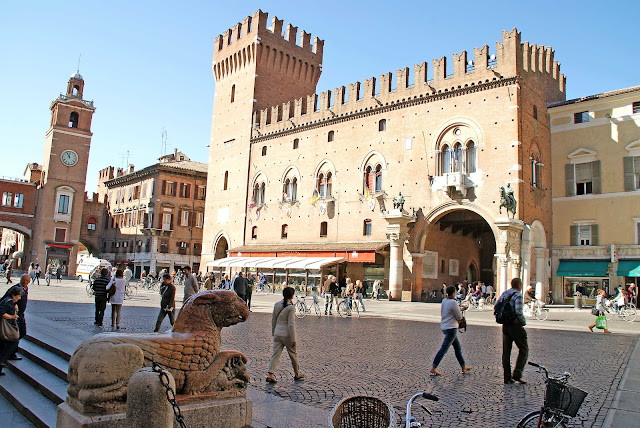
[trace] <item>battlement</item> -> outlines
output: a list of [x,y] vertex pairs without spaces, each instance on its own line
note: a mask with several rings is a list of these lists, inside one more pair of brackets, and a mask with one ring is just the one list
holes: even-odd
[[407,67],[373,77],[344,86],[264,109],[254,111],[253,122],[253,138],[289,130],[302,125],[333,119],[337,117],[376,109],[414,99],[444,95],[449,95],[455,91],[474,90],[485,85],[505,83],[509,80],[513,82],[532,74],[538,78],[554,80],[553,86],[562,94],[565,89],[565,76],[559,72],[560,66],[554,59],[554,53],[551,47],[539,47],[528,42],[521,43],[521,35],[515,28],[510,31],[502,31],[502,41],[497,41],[495,53],[490,53],[488,45],[474,49],[472,60],[465,50],[459,54],[453,53],[450,65],[445,57],[432,60],[432,67],[430,71],[426,62],[414,65],[412,70]]
[[[216,81],[251,63],[255,63],[261,59],[265,61],[271,60],[272,65],[280,67],[296,66],[292,59],[296,60],[300,69],[313,67],[317,70],[322,62],[324,41],[316,37],[312,39],[312,35],[303,30],[298,37],[298,27],[288,24],[274,16],[268,28],[268,13],[257,10],[253,15],[246,18],[215,38],[214,42],[213,69]],[[291,64],[284,64],[286,58]],[[276,57],[281,59],[277,62]]]

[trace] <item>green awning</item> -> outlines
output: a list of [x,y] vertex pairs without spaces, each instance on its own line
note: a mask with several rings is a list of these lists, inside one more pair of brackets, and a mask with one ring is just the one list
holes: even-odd
[[607,277],[606,273],[609,263],[608,261],[594,260],[561,260],[557,270],[557,276],[562,277]]
[[620,260],[618,266],[617,275],[623,277],[640,277],[640,260]]

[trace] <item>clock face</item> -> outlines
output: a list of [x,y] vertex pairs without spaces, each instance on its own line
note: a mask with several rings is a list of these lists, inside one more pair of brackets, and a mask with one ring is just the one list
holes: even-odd
[[71,150],[65,150],[61,155],[61,160],[64,165],[68,166],[72,166],[76,165],[78,161],[78,157],[77,153]]

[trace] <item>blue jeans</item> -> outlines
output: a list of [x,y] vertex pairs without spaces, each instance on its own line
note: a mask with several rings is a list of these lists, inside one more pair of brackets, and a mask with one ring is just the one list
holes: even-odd
[[457,328],[451,329],[442,330],[444,335],[444,339],[442,344],[440,348],[433,361],[432,367],[437,368],[445,354],[446,354],[450,346],[453,344],[455,355],[461,367],[465,367],[465,362],[463,357],[462,352],[461,346],[457,338]]

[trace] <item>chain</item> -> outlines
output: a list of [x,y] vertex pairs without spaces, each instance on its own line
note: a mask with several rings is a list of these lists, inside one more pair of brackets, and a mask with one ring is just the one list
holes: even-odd
[[175,419],[181,428],[186,428],[185,422],[179,406],[177,403],[175,393],[169,384],[169,378],[166,371],[163,370],[162,366],[153,361],[152,366],[152,370],[159,374],[161,384],[165,389],[167,401],[171,404],[174,414]]

